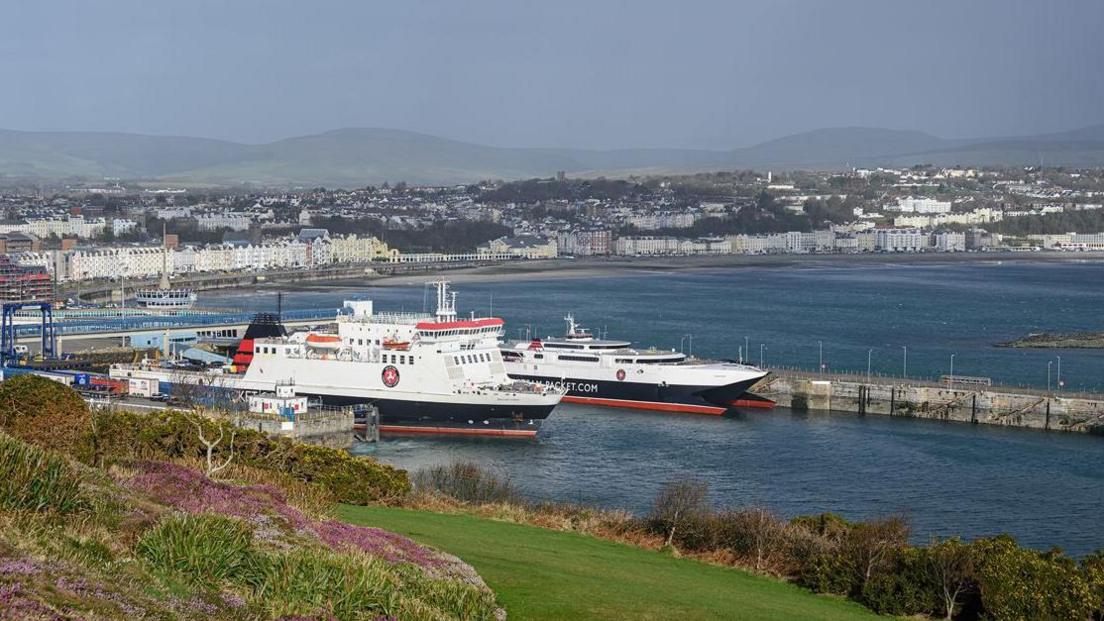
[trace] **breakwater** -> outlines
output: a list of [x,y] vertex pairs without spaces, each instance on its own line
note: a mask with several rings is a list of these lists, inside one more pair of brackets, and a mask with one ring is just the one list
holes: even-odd
[[1095,433],[1104,433],[1104,395],[1056,392],[1026,388],[999,387],[951,382],[936,382],[906,378],[871,377],[857,374],[836,374],[782,370],[774,372],[751,390],[795,411],[837,411],[864,414],[872,414],[1048,430]]

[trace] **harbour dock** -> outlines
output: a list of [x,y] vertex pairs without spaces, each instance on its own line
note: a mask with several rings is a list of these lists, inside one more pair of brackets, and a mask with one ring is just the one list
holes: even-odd
[[784,369],[771,369],[771,374],[750,391],[771,400],[779,406],[798,411],[816,410],[885,415],[1046,430],[1104,434],[1104,395],[989,385],[971,380],[978,378],[950,378],[943,381],[838,373],[822,373]]

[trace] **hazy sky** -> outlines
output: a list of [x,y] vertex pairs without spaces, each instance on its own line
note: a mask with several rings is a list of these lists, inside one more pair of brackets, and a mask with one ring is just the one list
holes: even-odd
[[256,142],[350,126],[391,127],[502,146],[657,147],[732,148],[808,129],[853,125],[925,130],[948,137],[1026,134],[1104,123],[1104,0],[804,1],[565,1],[317,1],[0,0],[0,128],[37,130],[78,129],[204,136]]

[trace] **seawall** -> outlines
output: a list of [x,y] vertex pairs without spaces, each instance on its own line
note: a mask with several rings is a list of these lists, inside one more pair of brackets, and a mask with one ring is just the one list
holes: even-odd
[[752,388],[752,392],[775,401],[778,405],[799,411],[816,410],[886,415],[1047,430],[1104,434],[1104,395],[1066,394],[1041,390],[969,385],[951,385],[912,379],[809,373],[797,371],[776,371]]

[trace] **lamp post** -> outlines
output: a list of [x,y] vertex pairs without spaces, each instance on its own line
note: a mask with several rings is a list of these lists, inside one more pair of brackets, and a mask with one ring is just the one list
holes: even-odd
[[1049,360],[1047,367],[1047,389],[1048,395],[1051,391],[1051,371],[1053,363],[1053,360]]
[[818,369],[822,372],[824,371],[823,354],[823,341],[818,339],[819,354]]
[[[745,335],[745,341],[743,350],[748,359],[750,360],[750,356],[749,337]],[[742,358],[740,362],[743,362]]]
[[952,353],[950,356],[950,367],[949,378],[950,384],[953,388],[955,382],[954,377],[954,359],[956,354]]
[[1056,375],[1056,380],[1059,391],[1063,388],[1063,383],[1061,377],[1061,356],[1057,356]]
[[903,378],[907,379],[907,346],[902,346],[903,352]]
[[764,367],[764,356],[765,344],[761,343],[760,348],[760,363],[759,367],[762,368]]
[[688,341],[688,350],[689,348],[688,355],[691,359],[692,357],[692,341],[693,337],[692,334],[687,334],[686,337]]
[[867,377],[867,382],[870,383],[871,377],[871,369],[872,353],[873,349],[871,347],[868,351]]

